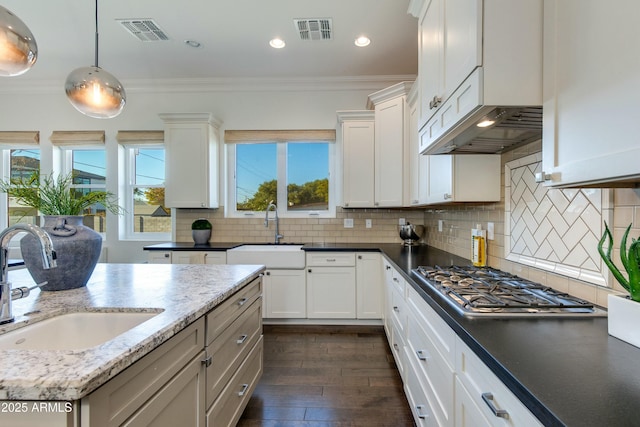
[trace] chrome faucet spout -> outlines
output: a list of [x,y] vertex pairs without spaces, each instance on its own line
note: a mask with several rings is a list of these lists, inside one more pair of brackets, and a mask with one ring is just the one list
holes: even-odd
[[43,267],[46,269],[56,267],[56,256],[51,239],[48,233],[39,227],[29,224],[16,224],[0,232],[0,324],[13,321],[11,300],[21,298],[27,296],[28,292],[14,293],[12,299],[12,292],[10,283],[8,281],[8,246],[11,239],[17,234],[21,232],[25,232],[33,235],[40,242],[42,255]]
[[[279,233],[279,220],[277,206],[272,199],[268,205],[265,211],[265,217],[264,224],[267,229],[269,226],[269,221],[275,221],[275,236],[274,243],[279,245],[279,240],[285,237]],[[269,213],[272,209],[274,212],[274,219],[269,218]]]

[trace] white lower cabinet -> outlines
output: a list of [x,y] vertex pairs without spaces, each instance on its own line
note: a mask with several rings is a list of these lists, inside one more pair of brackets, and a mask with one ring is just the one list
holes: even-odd
[[385,301],[384,324],[389,344],[404,384],[404,389],[417,426],[475,427],[480,426],[542,426],[539,421],[466,345],[415,289],[404,280],[399,271],[384,259],[382,276],[385,282]]
[[305,270],[288,270],[270,269],[265,272],[263,279],[264,285],[264,318],[306,318],[307,297],[306,296],[306,277]]
[[478,357],[461,339],[457,338],[456,343],[456,370],[458,381],[456,385],[456,426],[476,426],[475,414],[481,413],[490,426],[543,426],[537,419],[489,369]]
[[383,299],[381,254],[377,252],[363,252],[356,254],[356,296],[357,300],[356,315],[357,319],[382,319]]
[[172,264],[226,264],[226,251],[173,251],[172,258]]
[[345,252],[319,252],[317,253],[308,253],[306,262],[307,268],[306,278],[307,284],[307,318],[322,318],[329,319],[333,318],[356,319],[356,282],[355,253]]
[[163,264],[226,264],[226,251],[149,251],[148,258],[148,263]]

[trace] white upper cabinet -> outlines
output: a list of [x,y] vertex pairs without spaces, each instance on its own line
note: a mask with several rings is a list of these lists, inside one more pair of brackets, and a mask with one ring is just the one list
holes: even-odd
[[368,107],[373,107],[375,111],[375,165],[374,188],[374,207],[400,207],[408,205],[409,193],[409,164],[410,160],[409,145],[409,117],[407,101],[407,95],[412,86],[413,82],[403,82],[369,95]]
[[[542,102],[542,0],[425,0],[421,3],[416,0],[411,3],[409,12],[419,18],[419,76],[420,90],[419,127],[421,134],[421,153],[432,154],[445,152],[443,147],[472,122],[480,118],[497,106],[540,106]],[[428,131],[429,135],[426,139],[422,134]],[[473,77],[477,82],[466,82]],[[462,106],[458,103],[468,103]]]
[[640,3],[636,0],[623,0],[615,2],[615,6],[607,2],[592,0],[544,0],[545,36],[544,40],[543,169],[547,184],[553,186],[596,186],[627,185],[640,181],[640,145],[636,121],[640,114],[640,105],[637,98],[640,93],[640,57],[637,53],[637,44],[640,39],[640,26],[638,22]]
[[432,204],[459,202],[488,202],[500,200],[500,155],[486,154],[472,155],[434,155],[428,156],[428,167],[429,175],[427,203]]
[[409,184],[409,206],[419,206],[427,203],[428,185],[428,156],[421,155],[417,155],[419,142],[418,133],[418,114],[417,95],[419,83],[416,81],[412,87],[407,97],[409,120],[408,136],[409,142],[408,146],[410,179]]
[[220,123],[209,113],[172,113],[174,114],[159,114],[165,124],[164,128],[166,161],[165,162],[165,206],[175,208],[217,208],[219,203],[218,196],[218,152],[219,130]]
[[374,137],[374,111],[338,111],[338,117],[342,148],[343,194],[343,206],[353,208],[372,207],[374,203],[374,170],[375,166]]

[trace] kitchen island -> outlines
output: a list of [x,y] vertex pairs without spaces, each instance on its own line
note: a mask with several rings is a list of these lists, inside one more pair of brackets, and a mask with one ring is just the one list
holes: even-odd
[[[231,266],[124,264],[98,264],[86,287],[58,292],[42,292],[35,290],[29,297],[14,301],[13,310],[15,322],[0,326],[0,333],[7,332],[33,322],[71,312],[151,310],[159,314],[99,346],[84,349],[62,350],[0,350],[0,401],[52,401],[72,403],[69,408],[78,409],[80,402],[133,367],[177,336],[192,328],[201,348],[194,350],[205,355],[204,349],[215,337],[213,324],[230,325],[224,317],[215,318],[210,314],[219,312],[218,307],[225,307],[225,314],[232,297],[251,287],[255,289],[247,306],[255,301],[255,312],[260,313],[260,274],[265,267],[257,265]],[[26,269],[10,272],[9,279],[14,287],[34,285]],[[196,366],[204,365],[206,360],[194,360]],[[234,305],[242,306],[248,299],[244,298],[240,303]],[[7,409],[20,407],[15,405],[7,405]],[[205,322],[208,334],[205,342]]]

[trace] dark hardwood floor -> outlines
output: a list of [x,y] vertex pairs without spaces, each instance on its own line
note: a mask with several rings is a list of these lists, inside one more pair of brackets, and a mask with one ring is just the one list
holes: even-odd
[[315,427],[402,427],[415,425],[402,388],[402,383],[397,370],[382,327],[370,326],[286,326],[264,325],[264,373],[237,426],[244,427],[287,427],[292,426]]

